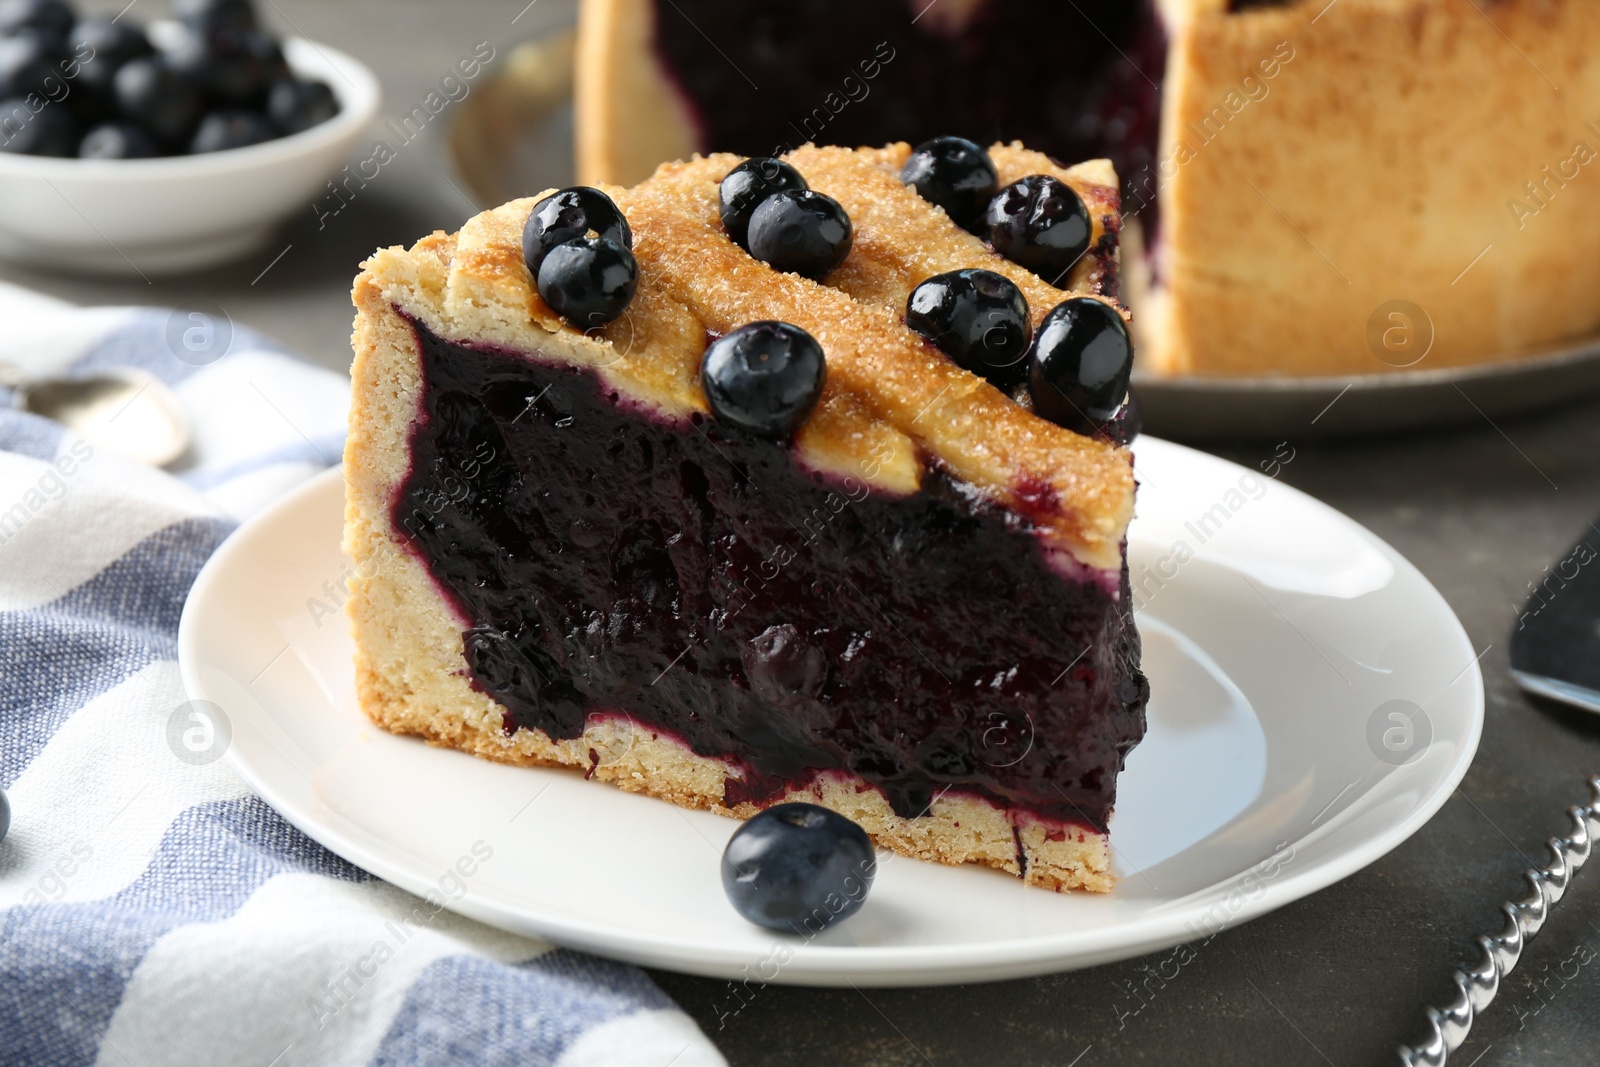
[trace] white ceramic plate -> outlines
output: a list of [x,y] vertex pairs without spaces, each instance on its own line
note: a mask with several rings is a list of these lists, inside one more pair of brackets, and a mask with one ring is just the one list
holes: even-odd
[[343,486],[337,470],[319,477],[234,534],[198,578],[181,621],[179,659],[191,698],[217,704],[231,726],[231,764],[290,822],[347,859],[412,892],[440,894],[453,910],[505,929],[636,962],[712,976],[807,984],[914,985],[990,980],[1089,966],[1193,941],[1314,892],[1376,860],[1424,825],[1462,778],[1481,735],[1483,698],[1475,651],[1444,600],[1407,561],[1356,523],[1262,474],[1156,439],[1139,439],[1135,448],[1142,487],[1129,544],[1152,689],[1149,736],[1129,759],[1111,829],[1120,884],[1112,895],[1050,894],[988,869],[952,868],[887,856],[866,905],[854,918],[810,941],[764,932],[736,916],[719,887],[719,853],[737,823],[586,781],[576,772],[505,767],[388,734],[365,721],[352,698],[351,641],[336,607],[348,567],[339,550]]

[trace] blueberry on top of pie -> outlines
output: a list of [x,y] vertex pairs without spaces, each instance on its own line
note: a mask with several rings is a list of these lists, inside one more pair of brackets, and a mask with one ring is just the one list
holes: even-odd
[[[566,765],[629,790],[742,817],[787,800],[818,802],[859,822],[880,846],[933,861],[991,864],[1045,888],[1111,888],[1106,832],[1125,755],[1143,736],[1146,693],[1127,582],[1124,539],[1135,501],[1132,457],[1115,431],[1128,356],[1057,307],[1086,300],[1117,321],[1117,179],[1104,160],[1065,169],[1017,145],[989,148],[999,187],[1048,174],[1082,203],[1091,230],[1085,253],[1051,284],[996,251],[901,179],[911,145],[876,149],[800,148],[765,170],[731,154],[666,165],[640,185],[553,193],[511,202],[412,246],[376,252],[357,280],[345,547],[358,564],[350,601],[362,708],[381,726],[509,763]],[[973,364],[972,319],[993,309],[1023,346],[1051,323],[1052,348],[1022,351],[1000,389]],[[914,331],[905,324],[914,292],[931,278],[984,271],[983,303],[927,304]],[[752,197],[750,173],[777,175],[767,197]],[[1039,399],[1025,369],[1045,364]]]

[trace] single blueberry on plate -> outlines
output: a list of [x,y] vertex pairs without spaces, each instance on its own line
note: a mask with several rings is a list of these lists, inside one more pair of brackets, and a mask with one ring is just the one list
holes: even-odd
[[0,36],[33,36],[52,39],[57,42],[63,41],[74,23],[74,15],[70,7],[61,0],[0,0]]
[[808,190],[787,190],[770,196],[761,202],[750,218],[747,237],[749,254],[778,270],[795,273],[820,281],[844,260],[852,246],[853,232],[850,220],[839,203],[826,195]]
[[719,421],[759,435],[780,438],[786,437],[806,420],[820,398],[826,376],[826,360],[820,344],[805,330],[784,322],[759,321],[742,326],[715,340],[704,352],[700,380],[712,413]]
[[264,116],[254,111],[227,109],[219,109],[206,114],[200,122],[189,147],[190,153],[197,154],[240,148],[273,140],[277,133]]
[[719,185],[719,200],[721,220],[730,239],[748,250],[747,237],[750,218],[761,203],[774,194],[788,190],[808,190],[809,186],[802,175],[790,164],[771,157],[758,157],[746,160],[731,170]]
[[251,0],[173,0],[173,13],[179,20],[194,30],[209,34],[218,31],[247,31],[255,29],[257,25],[256,13]]
[[266,115],[283,135],[297,134],[329,120],[339,113],[339,105],[331,89],[324,82],[293,79],[284,79],[276,82],[267,94]]
[[1046,315],[1036,334],[1029,355],[1029,391],[1035,412],[1048,420],[1081,433],[1093,435],[1117,414],[1127,395],[1133,355],[1132,343],[1121,315],[1112,306],[1089,297],[1074,297],[1063,302]]
[[0,101],[0,152],[43,156],[70,157],[76,154],[79,137],[78,124],[68,109],[48,103],[37,110],[30,106],[28,98],[15,97]]
[[1079,195],[1065,183],[1049,175],[1032,175],[1018,180],[1000,190],[989,203],[986,217],[989,239],[996,252],[1033,272],[1052,284],[1059,284],[1062,277],[1088,249],[1092,234],[1092,225],[1088,210]]
[[545,197],[535,204],[523,228],[523,253],[530,272],[537,278],[543,259],[553,248],[591,233],[628,249],[632,248],[632,235],[626,219],[616,205],[605,193],[590,187],[579,186],[560,190]]
[[986,151],[970,140],[953,136],[941,136],[919,144],[903,166],[900,175],[902,181],[915,187],[924,199],[943,208],[953,221],[964,228],[974,230],[982,224],[984,212],[998,185],[998,173]]
[[930,340],[962,367],[984,377],[1004,391],[1026,378],[1028,344],[1031,328],[1027,301],[1015,284],[1003,276],[984,269],[964,269],[931,277],[915,288],[907,302],[905,324]]
[[203,102],[201,93],[191,81],[175,72],[155,58],[140,58],[129,61],[115,75],[113,85],[117,105],[124,117],[142,125],[161,141],[175,145],[187,142],[201,116]]
[[609,237],[579,237],[557,245],[546,253],[537,271],[537,288],[544,301],[554,310],[580,328],[600,326],[620,316],[634,295],[637,282],[637,263],[628,248]]
[[726,895],[740,915],[759,926],[805,935],[816,933],[857,912],[866,898],[876,873],[876,858],[868,834],[853,821],[826,808],[806,803],[783,803],[758,813],[735,832],[722,855],[721,874]]
[[129,159],[154,157],[160,154],[159,147],[153,138],[141,128],[133,124],[124,122],[110,122],[93,127],[83,137],[78,147],[78,157],[85,159]]

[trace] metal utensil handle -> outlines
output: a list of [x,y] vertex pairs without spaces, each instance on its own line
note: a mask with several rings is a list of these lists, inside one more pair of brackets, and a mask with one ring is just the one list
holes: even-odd
[[1493,1001],[1501,982],[1515,967],[1527,942],[1540,931],[1554,905],[1561,899],[1575,874],[1589,857],[1592,843],[1600,833],[1600,775],[1589,779],[1591,798],[1589,806],[1568,808],[1573,830],[1565,837],[1548,839],[1551,861],[1543,868],[1524,871],[1530,894],[1521,901],[1501,906],[1506,922],[1500,935],[1478,937],[1480,959],[1468,970],[1457,970],[1453,976],[1458,992],[1454,1001],[1442,1010],[1430,1007],[1427,1012],[1431,1033],[1429,1040],[1417,1049],[1402,1045],[1398,1052],[1405,1067],[1444,1067],[1450,1054],[1464,1043],[1477,1015]]

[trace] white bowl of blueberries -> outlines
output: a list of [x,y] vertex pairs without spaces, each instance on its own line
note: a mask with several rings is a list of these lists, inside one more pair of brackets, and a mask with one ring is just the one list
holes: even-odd
[[298,39],[278,40],[262,29],[251,0],[173,0],[174,21],[138,25],[125,10],[118,18],[79,18],[63,0],[0,0],[0,257],[33,266],[105,274],[152,275],[195,270],[242,256],[262,246],[280,222],[311,204],[376,115],[380,96],[377,80],[366,66],[333,48]]

